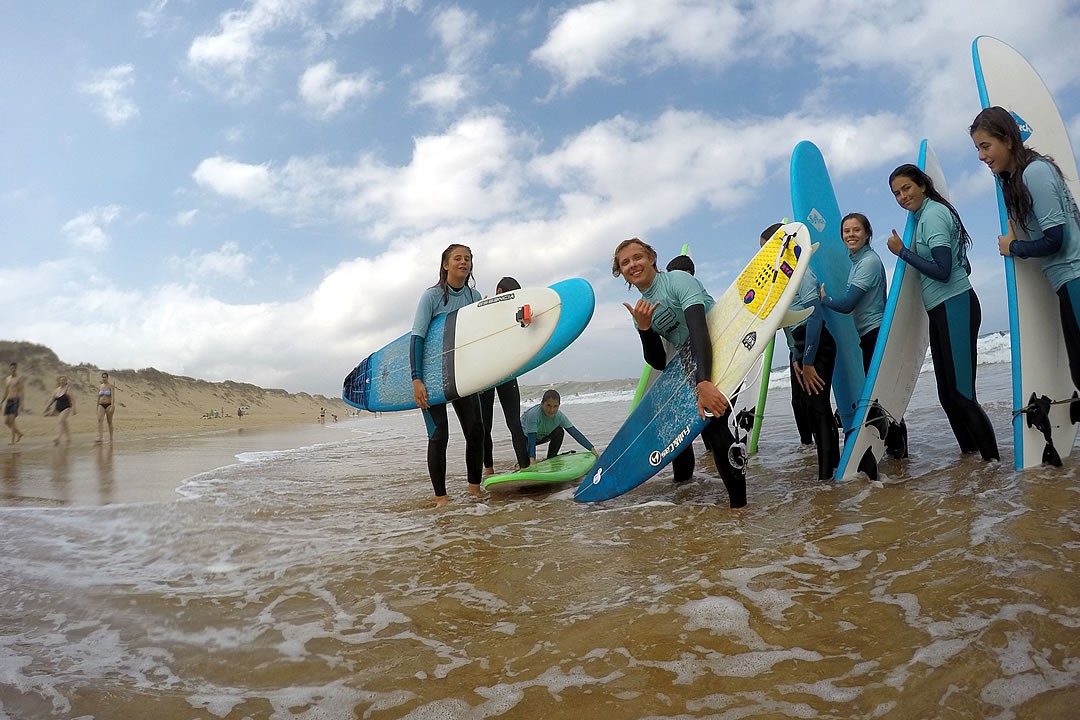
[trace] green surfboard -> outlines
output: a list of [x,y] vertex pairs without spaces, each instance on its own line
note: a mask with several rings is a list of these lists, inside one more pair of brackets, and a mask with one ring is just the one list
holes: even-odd
[[557,486],[564,483],[578,480],[588,473],[597,461],[596,455],[587,451],[579,452],[571,451],[536,463],[525,469],[513,473],[491,476],[483,480],[482,487],[490,492],[548,486]]

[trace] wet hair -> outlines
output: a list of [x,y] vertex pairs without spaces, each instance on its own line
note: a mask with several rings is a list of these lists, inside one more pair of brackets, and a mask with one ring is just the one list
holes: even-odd
[[907,163],[899,166],[890,173],[889,180],[890,189],[894,180],[899,177],[905,177],[913,181],[918,185],[923,188],[927,197],[947,207],[957,222],[959,230],[959,245],[966,248],[971,245],[971,239],[956,209],[935,187],[931,178],[922,170],[913,164]]
[[969,129],[971,135],[980,130],[1005,144],[1008,148],[1015,171],[999,173],[996,178],[1001,187],[1002,193],[1008,216],[1029,232],[1026,221],[1033,209],[1033,199],[1027,187],[1022,181],[1023,172],[1030,163],[1041,158],[1051,164],[1063,181],[1064,174],[1052,157],[1043,155],[1024,145],[1018,123],[1010,112],[999,106],[992,106],[984,109],[976,116]]
[[763,230],[760,235],[760,239],[763,241],[767,241],[770,240],[777,230],[783,226],[783,223],[776,222],[772,224]]
[[695,264],[689,255],[679,255],[670,260],[666,267],[666,271],[680,270],[686,272],[691,275],[695,275]]
[[509,276],[504,276],[498,283],[496,287],[497,293],[509,292],[509,291],[521,289],[520,283],[514,278]]
[[561,397],[559,392],[553,389],[549,389],[544,392],[542,399],[542,404],[547,402],[549,400],[553,399],[561,404]]
[[[448,271],[444,266],[446,265],[452,252],[457,248],[463,248],[471,254],[471,248],[462,244],[455,243],[450,245],[443,251],[440,262],[439,269],[439,280],[436,286],[442,289],[444,305],[448,304],[449,293],[448,276]],[[469,285],[469,281],[473,279],[473,285],[476,285],[471,270],[465,281],[465,285]]]
[[[621,276],[621,270],[619,266],[618,256],[621,251],[630,245],[635,243],[641,246],[651,260],[654,270],[658,270],[656,263],[657,254],[651,246],[638,238],[634,237],[621,242],[616,248],[613,255],[612,268],[612,276],[617,277]],[[631,283],[628,282],[628,288]]]
[[58,385],[62,385],[67,384],[67,377],[64,375],[60,375],[57,379]]
[[867,245],[869,245],[872,239],[873,231],[870,223],[868,219],[863,213],[853,212],[844,216],[841,222],[841,228],[850,219],[857,220],[863,227],[867,235]]

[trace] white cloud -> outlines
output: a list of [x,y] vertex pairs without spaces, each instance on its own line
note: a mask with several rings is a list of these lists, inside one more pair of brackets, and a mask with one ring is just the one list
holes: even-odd
[[413,85],[413,105],[424,105],[439,110],[449,110],[455,107],[465,100],[468,94],[465,88],[467,79],[464,75],[449,73],[442,73],[428,76]]
[[400,9],[415,14],[419,12],[422,4],[420,0],[342,0],[339,21],[346,29],[353,29],[369,22],[385,11],[395,12]]
[[270,191],[272,184],[269,165],[254,165],[238,162],[218,156],[214,156],[201,161],[192,175],[198,184],[209,188],[222,195],[250,202],[255,204]]
[[476,60],[493,39],[493,32],[482,24],[475,12],[464,10],[455,5],[438,11],[432,21],[432,30],[438,38],[447,55],[448,67],[452,70],[464,68]]
[[135,67],[129,64],[115,66],[95,73],[93,77],[79,86],[80,92],[93,98],[97,109],[112,126],[121,127],[139,114],[139,108],[129,94],[135,81]]
[[358,74],[341,74],[337,72],[335,62],[327,61],[309,67],[300,78],[298,88],[301,97],[308,107],[324,118],[328,118],[340,112],[351,100],[364,100],[379,89],[370,72]]
[[191,209],[184,211],[178,212],[175,217],[176,224],[182,227],[190,226],[194,221],[198,213],[198,209]]
[[96,207],[71,219],[63,225],[62,229],[74,246],[97,251],[103,250],[108,247],[110,240],[107,230],[108,226],[119,217],[121,207],[114,205]]
[[617,70],[628,67],[649,70],[682,62],[719,66],[733,59],[737,39],[743,31],[743,19],[736,7],[707,0],[599,0],[572,8],[559,16],[544,43],[532,53],[532,59],[549,70],[566,91],[592,78],[617,78]]
[[229,97],[244,98],[256,90],[249,75],[252,67],[266,65],[268,50],[263,45],[264,37],[269,33],[286,25],[301,23],[312,0],[252,0],[244,10],[230,10],[220,16],[216,32],[197,36],[190,45],[187,55],[189,63],[207,85],[218,88]]
[[240,251],[238,244],[234,242],[226,242],[219,249],[203,253],[192,250],[187,257],[172,257],[167,262],[175,271],[191,276],[192,282],[205,284],[206,279],[212,280],[214,276],[221,276],[235,280],[242,280],[246,278],[248,266],[253,262],[250,256]]
[[157,34],[168,22],[165,10],[168,0],[152,0],[146,8],[137,12],[136,15],[137,20],[142,27],[144,33],[147,37],[151,37]]

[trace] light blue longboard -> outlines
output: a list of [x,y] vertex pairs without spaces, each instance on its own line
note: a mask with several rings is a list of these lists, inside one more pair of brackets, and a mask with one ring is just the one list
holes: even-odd
[[[892,423],[898,423],[906,411],[923,365],[929,341],[928,318],[922,299],[920,275],[899,259],[895,265],[879,332],[867,377],[858,401],[853,427],[845,440],[843,452],[836,473],[836,479],[853,477],[861,471],[874,481],[878,478],[878,465],[885,453],[885,441]],[[916,165],[931,178],[936,189],[947,199],[949,195],[942,168],[928,142],[922,140]],[[909,213],[903,236],[904,247],[911,248],[915,226],[915,215]]]
[[[1058,310],[1059,299],[1044,275],[1039,260],[1004,257],[1009,313],[1012,381],[1014,464],[1017,471],[1044,463],[1057,464],[1071,453],[1079,427],[1071,419],[1080,407],[1068,401],[1075,395]],[[1034,68],[1012,47],[992,37],[980,36],[973,43],[972,50],[976,79],[982,106],[999,105],[1011,112],[1019,125],[1024,143],[1038,152],[1052,156],[1062,171],[1073,199],[1080,197],[1077,163],[1065,124],[1051,94]],[[997,192],[1001,232],[1007,232],[1007,213],[999,187]],[[1047,405],[1036,412],[1028,412],[1032,398],[1045,398]]]
[[[759,358],[767,342],[780,326],[796,322],[810,313],[802,310],[795,318],[788,310],[810,255],[809,234],[801,223],[786,224],[778,242],[766,244],[732,285],[719,297],[707,316],[713,349],[713,383],[730,398]],[[583,479],[575,494],[575,501],[598,502],[616,497],[642,484],[662,469],[703,430],[705,422],[697,413],[696,363],[688,341],[680,346],[605,449],[591,473]],[[761,302],[769,303],[770,310],[760,309]],[[777,282],[778,272],[786,279]]]
[[[495,386],[537,367],[562,351],[577,338],[591,319],[595,302],[593,290],[586,280],[575,278],[562,281],[547,288],[527,288],[495,296],[432,320],[424,343],[423,376],[430,404],[440,404]],[[406,333],[366,358],[345,377],[342,396],[346,403],[364,410],[384,412],[415,409],[410,362],[410,334]],[[473,328],[459,322],[466,310],[474,321],[479,311],[489,315],[498,311],[509,319],[496,322],[484,317],[482,332],[476,333],[465,349],[463,339]],[[539,297],[544,304],[536,304],[531,324],[517,328],[515,312],[523,302]]]
[[[849,253],[841,238],[841,215],[824,159],[816,145],[808,141],[800,141],[793,151],[790,164],[790,180],[794,220],[806,224],[810,231],[812,242],[821,244],[812,259],[810,267],[820,283],[824,284],[828,295],[835,297],[845,297],[851,263]],[[832,390],[845,432],[853,426],[856,405],[865,379],[858,334],[852,316],[823,308],[825,325],[837,344],[837,355],[832,380]]]
[[482,484],[484,489],[494,492],[526,488],[545,487],[556,487],[565,483],[578,480],[590,471],[597,461],[596,455],[587,451],[581,452],[570,451],[538,462],[524,469],[511,473],[486,477]]

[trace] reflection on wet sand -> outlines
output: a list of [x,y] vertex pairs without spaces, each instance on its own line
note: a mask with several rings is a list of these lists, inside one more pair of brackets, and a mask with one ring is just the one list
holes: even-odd
[[19,453],[13,452],[3,456],[3,480],[4,488],[3,495],[5,499],[14,499],[18,497],[19,475]]
[[71,477],[72,459],[67,445],[58,445],[53,452],[51,468],[52,472],[52,483],[59,501],[62,505],[69,505],[71,501]]
[[110,504],[113,500],[113,494],[115,483],[113,457],[113,447],[112,443],[97,445],[96,460],[97,478],[101,504]]

